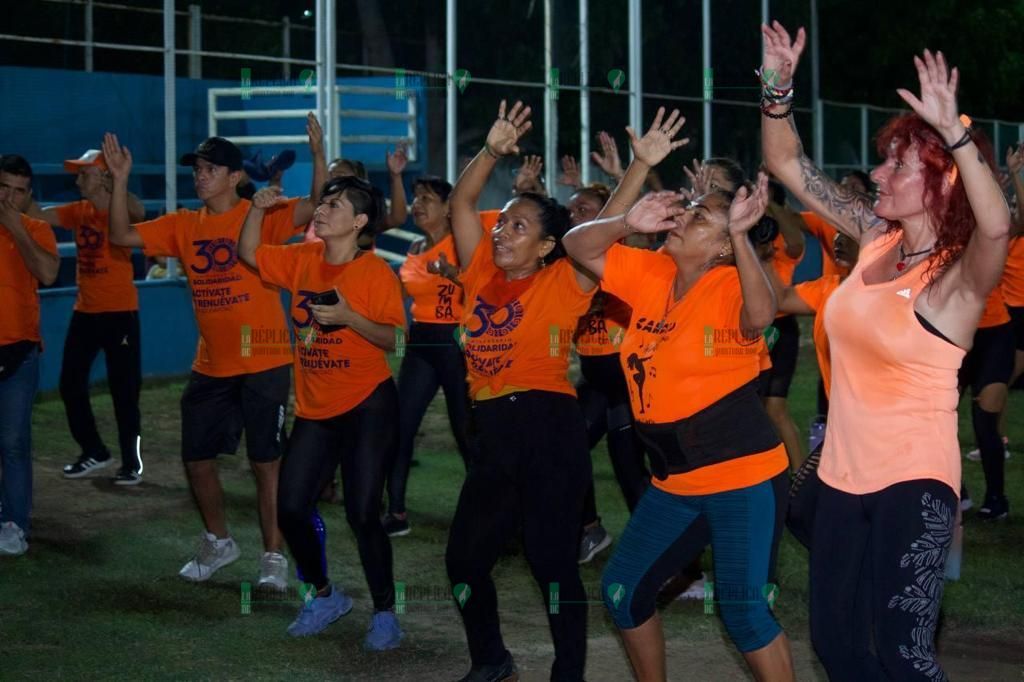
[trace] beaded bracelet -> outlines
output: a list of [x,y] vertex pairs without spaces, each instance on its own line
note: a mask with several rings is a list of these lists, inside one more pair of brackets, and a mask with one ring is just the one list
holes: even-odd
[[785,112],[779,113],[770,112],[769,108],[776,103],[766,99],[762,99],[761,108],[761,114],[769,118],[778,120],[787,118],[791,116],[793,112],[792,104],[790,103]]

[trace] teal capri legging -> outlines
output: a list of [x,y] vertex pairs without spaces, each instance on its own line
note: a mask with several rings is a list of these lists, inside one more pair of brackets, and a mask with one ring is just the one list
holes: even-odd
[[650,486],[639,502],[603,574],[602,595],[616,625],[622,629],[634,628],[646,622],[655,612],[657,595],[663,585],[702,552],[709,543],[712,549],[714,571],[713,596],[727,631],[741,653],[760,649],[774,640],[781,631],[768,603],[767,594],[774,588],[769,583],[785,518],[788,484],[788,475],[784,471],[773,478],[749,487],[709,495],[679,496]]

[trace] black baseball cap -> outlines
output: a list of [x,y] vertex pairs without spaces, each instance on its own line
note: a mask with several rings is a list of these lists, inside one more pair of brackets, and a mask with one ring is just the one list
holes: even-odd
[[203,159],[215,165],[225,166],[231,171],[237,171],[242,170],[242,154],[239,148],[227,139],[220,137],[210,137],[205,140],[196,148],[195,152],[184,154],[180,160],[180,164],[186,166],[194,166],[197,159]]

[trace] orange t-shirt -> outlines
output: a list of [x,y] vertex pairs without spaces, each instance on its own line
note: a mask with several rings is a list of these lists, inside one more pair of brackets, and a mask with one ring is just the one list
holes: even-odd
[[490,232],[497,223],[502,209],[491,209],[479,212],[482,227],[485,232]]
[[133,311],[138,309],[138,294],[134,282],[134,273],[131,257],[131,249],[112,245],[109,241],[109,213],[98,210],[90,201],[82,200],[57,207],[56,212],[60,225],[74,233],[77,250],[77,278],[78,294],[74,309],[84,313],[95,313]]
[[[633,249],[615,244],[606,253],[602,288],[632,307],[632,315],[619,352],[630,395],[634,418],[641,423],[668,423],[687,418],[756,379],[760,371],[760,354],[765,344],[761,329],[744,335],[738,327],[743,303],[738,272],[733,266],[719,266],[702,276],[680,301],[671,302],[677,267],[667,254]],[[652,478],[652,485],[668,492],[683,495],[709,494],[755,485],[781,472],[789,465],[782,443],[774,448],[684,473],[670,475],[663,481]]]
[[872,493],[901,482],[922,479],[940,480],[959,495],[961,476],[958,436],[958,373],[966,351],[927,331],[915,315],[914,302],[928,284],[924,274],[927,261],[922,261],[896,280],[865,285],[861,273],[879,258],[896,247],[901,236],[900,229],[886,235],[884,224],[865,234],[857,266],[830,297],[824,309],[825,325],[831,349],[831,385],[829,418],[819,470],[820,479],[833,488],[857,495]]
[[577,326],[575,343],[577,352],[580,356],[600,356],[618,353],[630,320],[631,308],[616,297],[603,291],[598,291],[593,298],[591,310],[581,317]]
[[[0,225],[0,304],[4,309],[0,317],[0,345],[7,345],[22,341],[41,341],[40,330],[40,304],[38,292],[39,281],[29,270],[8,229]],[[22,214],[21,220],[31,239],[49,253],[58,255],[55,235],[49,224]]]
[[[197,211],[184,209],[135,226],[143,239],[145,254],[152,256],[161,255],[180,259],[191,288],[193,305],[200,336],[193,370],[207,376],[224,377],[255,373],[288,364],[291,359],[288,328],[282,310],[279,291],[271,285],[264,283],[254,271],[239,260],[237,253],[237,241],[251,203],[242,198],[231,210],[221,214],[211,215],[205,207]],[[294,225],[294,210],[298,199],[293,199],[266,212],[262,226],[262,243],[284,243],[302,228]]]
[[822,277],[829,277],[836,275],[843,277],[849,273],[849,269],[838,265],[835,260],[834,245],[834,238],[838,231],[822,217],[812,211],[803,211],[801,215],[807,227],[807,231],[819,241],[822,254]]
[[391,377],[386,352],[348,326],[324,334],[309,308],[312,296],[336,289],[354,311],[373,322],[404,328],[405,314],[399,281],[385,260],[369,252],[362,252],[355,260],[339,265],[328,264],[324,259],[325,246],[323,241],[285,246],[260,246],[255,253],[260,276],[266,281],[289,290],[292,294],[291,321],[296,337],[294,364],[296,405],[296,416],[308,419],[326,419],[349,411],[366,399],[379,384]]
[[1008,323],[1011,319],[1008,312],[1000,285],[996,286],[990,293],[986,300],[986,305],[978,325],[979,329],[992,327]]
[[824,386],[826,397],[830,394],[831,386],[831,369],[829,343],[825,328],[823,309],[826,301],[842,282],[839,275],[823,276],[818,279],[798,284],[794,287],[796,294],[816,313],[813,325],[813,339],[821,376]]
[[400,268],[399,275],[406,292],[412,298],[411,315],[416,322],[439,324],[456,324],[463,315],[462,290],[450,280],[440,275],[428,272],[427,264],[438,259],[442,252],[446,257],[447,261],[457,267],[458,263],[453,237],[449,234],[430,248],[418,254],[408,255]]
[[588,309],[592,292],[583,292],[576,280],[575,270],[568,258],[563,258],[522,280],[507,281],[505,273],[494,264],[491,240],[483,239],[477,246],[472,261],[460,277],[464,285],[465,301],[461,333],[466,358],[470,394],[475,398],[484,387],[497,394],[506,386],[576,395],[567,375],[572,337],[579,318]]
[[1014,307],[1024,307],[1024,236],[1019,236],[1010,240],[1008,256],[1000,286],[1006,305]]
[[772,263],[781,280],[786,287],[791,285],[796,267],[802,260],[803,254],[796,258],[790,257],[786,252],[786,242],[781,232],[776,238],[773,243],[775,251]]

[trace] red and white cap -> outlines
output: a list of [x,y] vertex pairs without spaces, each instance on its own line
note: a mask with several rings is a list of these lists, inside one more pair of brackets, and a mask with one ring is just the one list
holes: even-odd
[[101,150],[93,149],[89,149],[77,159],[69,160],[64,161],[64,169],[69,172],[76,173],[82,168],[92,166],[105,170],[107,167]]

